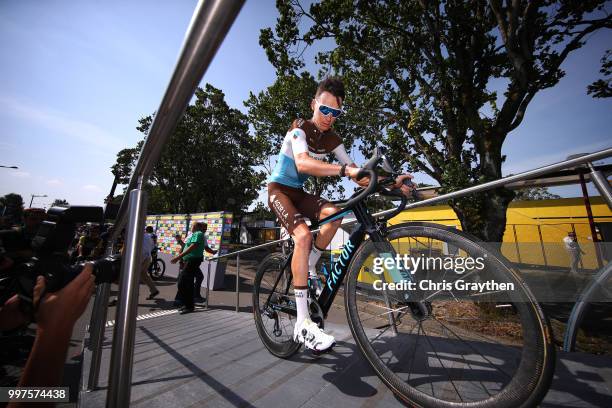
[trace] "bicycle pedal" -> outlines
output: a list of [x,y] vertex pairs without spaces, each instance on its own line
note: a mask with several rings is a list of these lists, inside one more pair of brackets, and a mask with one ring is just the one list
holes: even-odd
[[332,352],[335,345],[335,343],[333,343],[330,347],[324,350],[313,350],[309,349],[309,350],[313,356],[318,357],[328,353]]

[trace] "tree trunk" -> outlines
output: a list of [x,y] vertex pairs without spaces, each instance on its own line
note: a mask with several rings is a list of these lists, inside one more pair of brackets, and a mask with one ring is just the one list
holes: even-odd
[[454,201],[451,206],[457,215],[461,224],[462,230],[470,233],[482,240],[493,244],[499,247],[503,239],[507,219],[506,214],[508,206],[514,196],[514,192],[504,188],[501,188],[479,194],[478,196],[459,199]]

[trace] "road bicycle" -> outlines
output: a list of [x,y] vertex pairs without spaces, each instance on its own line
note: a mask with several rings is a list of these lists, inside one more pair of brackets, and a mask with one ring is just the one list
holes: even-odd
[[[388,221],[403,210],[409,200],[398,191],[387,188],[394,182],[395,172],[378,148],[359,174],[370,178],[368,186],[357,190],[348,200],[334,203],[341,208],[339,212],[312,225],[310,230],[352,212],[356,219],[353,231],[330,270],[321,274],[323,289],[318,296],[310,286],[310,318],[322,328],[337,296],[342,297],[349,327],[358,348],[380,379],[406,404],[425,407],[520,407],[535,406],[542,400],[552,380],[555,359],[549,323],[534,297],[512,265],[495,249],[464,232],[441,225],[423,222],[412,222],[388,226]],[[272,253],[261,262],[254,281],[253,308],[257,331],[265,347],[275,356],[288,359],[302,347],[293,340],[296,309],[293,293],[291,266],[292,254]],[[394,210],[383,216],[372,217],[365,200],[376,192],[402,201]],[[490,280],[512,290],[478,290]],[[380,165],[389,177],[378,178]],[[460,281],[471,289],[458,288]]]
[[159,248],[155,247],[151,252],[152,261],[149,267],[148,271],[152,279],[157,280],[163,277],[166,269],[165,261],[157,256]]

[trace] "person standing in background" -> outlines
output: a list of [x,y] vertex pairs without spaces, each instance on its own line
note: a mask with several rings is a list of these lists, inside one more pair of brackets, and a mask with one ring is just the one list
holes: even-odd
[[141,257],[141,282],[143,282],[149,287],[150,295],[146,298],[150,300],[160,293],[159,292],[152,279],[149,275],[148,270],[152,260],[151,254],[155,247],[155,243],[152,237],[150,232],[147,230],[152,227],[147,227],[144,234],[143,239]]
[[[201,285],[203,281],[204,277],[202,270],[198,268],[195,274],[194,295],[194,302],[201,303],[205,302],[205,298],[201,297]],[[208,246],[208,239],[205,234],[207,230],[208,225],[205,223],[203,223],[202,232],[204,235],[204,243],[205,245],[204,250],[210,254],[214,255],[218,252]]]
[[[180,292],[178,289],[178,284],[180,281],[182,272],[185,266],[185,262],[181,259],[179,261],[179,273],[177,279],[177,292],[175,296],[174,305],[175,306],[179,307],[183,305],[183,303],[180,297]],[[175,240],[177,244],[180,248],[178,252],[179,254],[183,252],[185,248],[185,243],[182,239],[182,237],[179,233],[175,235]]]
[[87,231],[86,235],[82,236],[79,240],[77,248],[78,257],[82,259],[88,257],[92,257],[99,253],[99,245],[101,244],[100,233],[100,227],[95,224],[90,224]]
[[[179,245],[180,249],[179,248],[179,253],[182,253],[185,247],[185,243],[182,239],[182,237],[180,234],[176,234],[175,237],[176,244]],[[182,270],[185,264],[183,260],[180,260],[179,263],[179,269]]]
[[[146,300],[153,300],[159,293],[159,292],[148,272],[148,268],[152,261],[151,252],[155,246],[151,235],[145,230],[143,238],[140,256],[140,283],[144,283],[148,286],[150,293]],[[114,298],[110,301],[108,306],[116,306],[118,302],[118,298]],[[123,257],[125,247],[121,247],[121,253]]]
[[148,234],[151,238],[153,241],[154,247],[157,247],[157,236],[154,232],[154,230],[152,226],[147,226],[145,229],[146,234]]
[[578,266],[581,260],[582,255],[585,253],[577,242],[577,238],[575,232],[570,231],[566,237],[565,236],[563,240],[565,248],[570,258],[570,272],[574,274],[578,274]]
[[204,250],[213,253],[217,252],[208,247],[203,231],[205,231],[205,224],[201,222],[197,222],[193,224],[191,236],[187,238],[185,245],[185,249],[178,255],[171,260],[171,264],[175,264],[181,260],[185,261],[185,266],[179,275],[179,297],[182,301],[184,305],[180,309],[181,314],[190,313],[194,311],[194,279],[203,260],[203,254]]

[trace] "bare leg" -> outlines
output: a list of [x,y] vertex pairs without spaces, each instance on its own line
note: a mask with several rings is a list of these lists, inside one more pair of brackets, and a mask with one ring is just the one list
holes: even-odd
[[[319,248],[324,249],[328,246],[336,232],[341,225],[342,219],[340,219],[327,223],[321,227],[321,229],[315,241],[315,245]],[[320,219],[325,218],[339,211],[339,209],[331,204],[327,204],[321,211],[320,215]]]
[[312,241],[311,233],[306,224],[300,224],[294,229],[293,234],[295,245],[291,265],[294,284],[295,287],[307,287],[308,267],[308,257],[311,249]]

